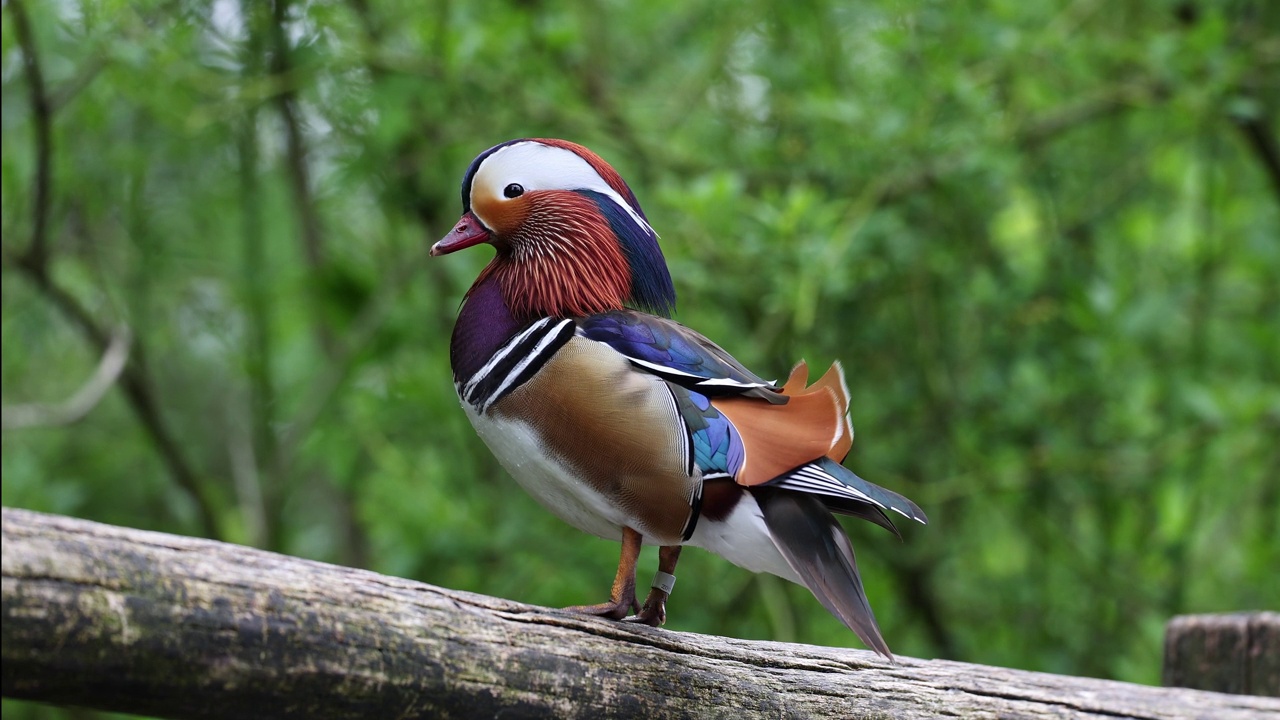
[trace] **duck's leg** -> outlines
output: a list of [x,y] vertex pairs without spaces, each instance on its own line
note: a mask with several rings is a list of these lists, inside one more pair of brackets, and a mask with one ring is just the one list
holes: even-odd
[[639,613],[627,621],[641,623],[656,627],[666,622],[665,602],[670,594],[675,582],[674,572],[682,547],[678,545],[661,547],[659,551],[659,568],[647,599]]
[[642,535],[631,528],[624,527],[619,564],[611,592],[611,598],[609,602],[592,605],[568,607],[567,610],[616,619],[621,619],[633,610],[639,611],[640,607],[637,600],[635,590],[635,576],[636,566],[642,543]]

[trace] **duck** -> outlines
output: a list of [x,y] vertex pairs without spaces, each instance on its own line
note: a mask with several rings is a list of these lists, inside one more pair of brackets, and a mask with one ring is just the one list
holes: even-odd
[[[907,497],[862,479],[843,465],[854,438],[845,374],[838,360],[812,384],[805,362],[797,363],[783,384],[761,378],[710,339],[672,319],[677,295],[657,236],[629,185],[608,162],[581,144],[559,139],[519,138],[490,147],[473,159],[461,182],[462,217],[429,251],[435,257],[488,243],[496,252],[463,297],[451,338],[450,363],[461,406],[478,435],[513,479],[550,512],[580,531],[622,543],[618,567],[607,602],[567,608],[571,611],[654,626],[663,625],[682,547],[699,547],[753,573],[768,573],[803,586],[870,649],[893,661],[865,593],[851,544],[835,515],[864,519],[902,538],[889,513],[925,524],[926,514]],[[642,546],[658,545],[658,568],[643,605],[638,601],[636,572]]]

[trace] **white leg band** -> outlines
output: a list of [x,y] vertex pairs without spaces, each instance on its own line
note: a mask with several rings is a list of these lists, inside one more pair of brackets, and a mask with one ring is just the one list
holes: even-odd
[[662,591],[670,595],[676,580],[675,576],[658,570],[655,574],[651,587]]

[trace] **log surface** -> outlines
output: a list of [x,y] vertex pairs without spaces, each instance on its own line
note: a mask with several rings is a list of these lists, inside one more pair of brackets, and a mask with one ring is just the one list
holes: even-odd
[[1056,675],[944,661],[903,658],[894,666],[866,651],[732,639],[632,626],[206,540],[135,530],[28,511],[3,509],[2,690],[9,697],[174,718],[469,718],[476,717],[655,718],[924,717],[1031,718],[1280,718],[1280,700]]

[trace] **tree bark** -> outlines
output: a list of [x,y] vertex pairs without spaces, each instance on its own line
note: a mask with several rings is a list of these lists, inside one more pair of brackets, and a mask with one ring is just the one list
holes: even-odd
[[559,717],[573,718],[938,717],[1254,718],[1280,715],[1280,700],[1062,676],[934,660],[903,658],[894,666],[865,651],[703,636],[601,620],[211,541],[136,530],[21,510],[3,509],[2,687],[4,696],[174,718],[384,718]]

